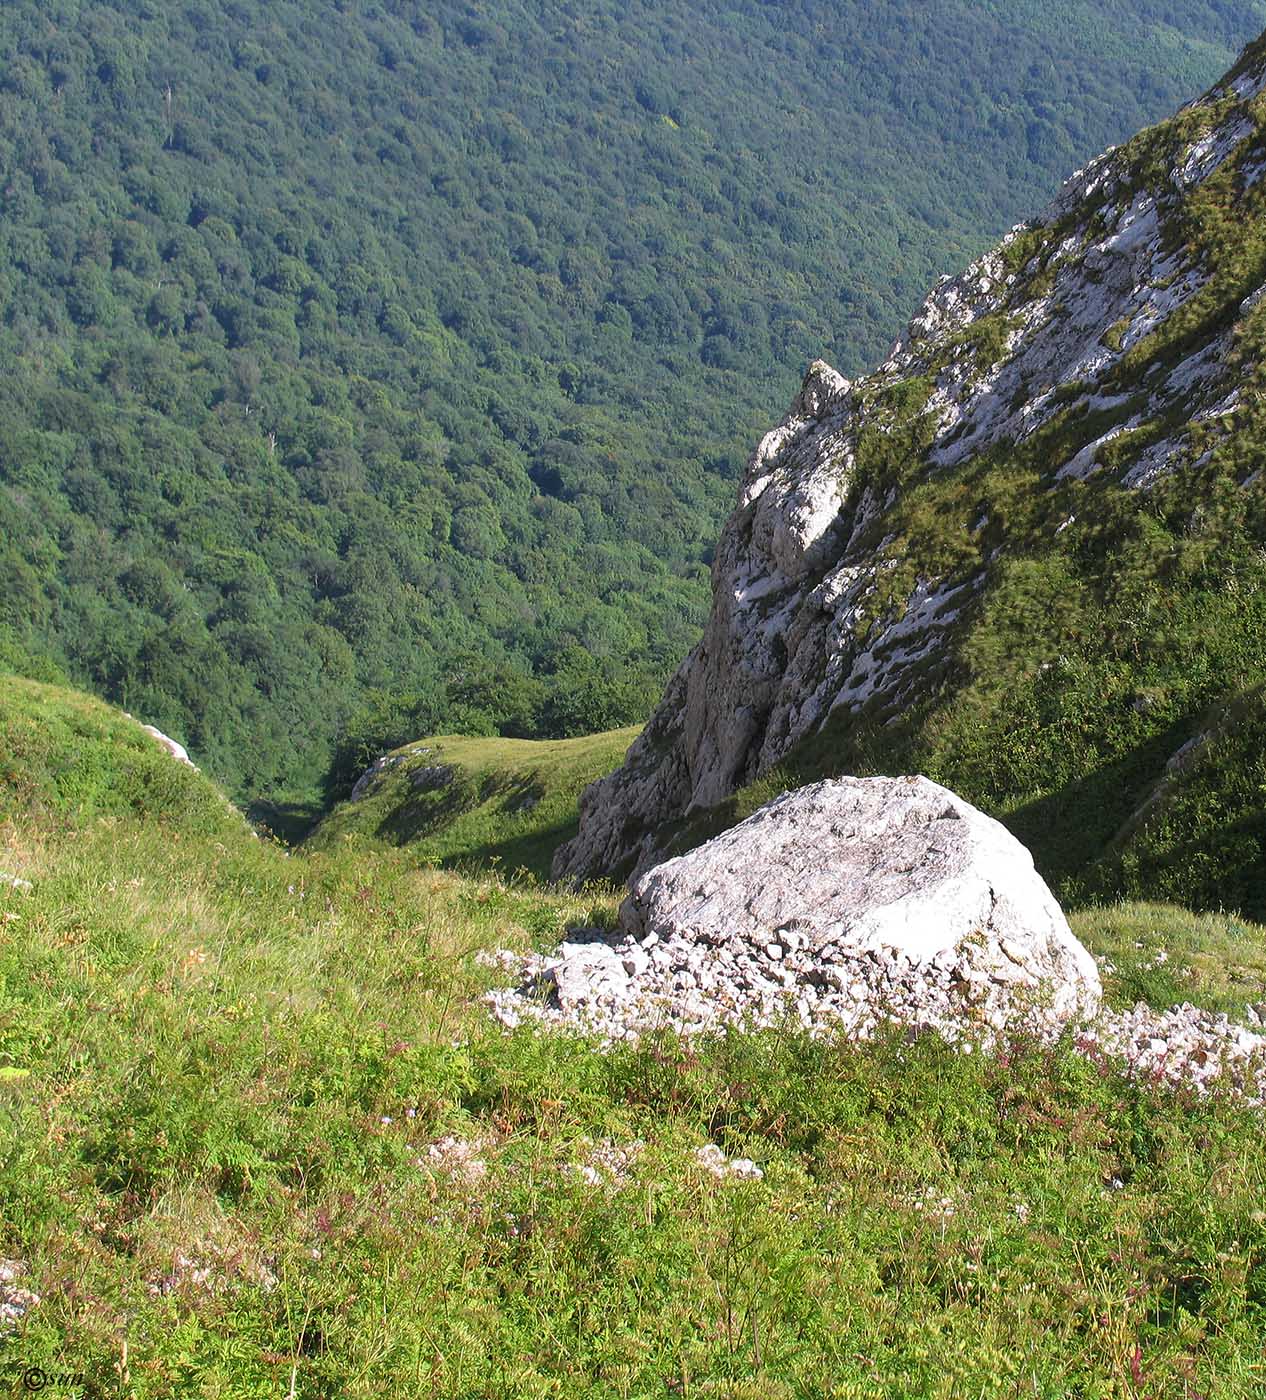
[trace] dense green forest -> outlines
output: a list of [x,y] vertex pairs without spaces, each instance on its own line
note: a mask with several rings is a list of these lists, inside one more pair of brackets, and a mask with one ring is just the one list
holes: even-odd
[[806,361],[822,353],[847,372],[876,358],[929,283],[1039,204],[1077,163],[1201,90],[1266,20],[1264,0],[1040,4],[1033,0],[789,0],[428,3],[264,0],[9,0],[0,11],[0,666],[60,670],[181,738],[237,796],[301,794],[341,782],[370,749],[436,729],[558,737],[638,719],[698,632],[713,541],[754,434],[781,412]]

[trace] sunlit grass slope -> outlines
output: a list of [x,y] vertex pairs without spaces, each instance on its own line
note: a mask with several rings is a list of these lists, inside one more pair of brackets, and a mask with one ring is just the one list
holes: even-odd
[[308,837],[308,847],[327,850],[336,845],[369,842],[408,847],[413,855],[438,864],[497,865],[509,873],[522,869],[540,877],[547,876],[555,847],[576,833],[579,794],[588,783],[616,768],[639,731],[634,726],[573,739],[546,741],[450,736],[423,739],[394,752],[359,799],[343,803]]
[[[0,1253],[40,1301],[0,1335],[0,1372],[18,1387],[24,1366],[78,1377],[67,1393],[106,1397],[507,1397],[560,1400],[654,1397],[1169,1397],[1243,1400],[1258,1393],[1266,1315],[1266,1141],[1260,1117],[1219,1096],[1203,1100],[1122,1080],[1072,1051],[1015,1044],[999,1059],[953,1054],[934,1039],[837,1047],[779,1031],[691,1046],[667,1037],[603,1054],[579,1040],[495,1029],[477,999],[496,977],[472,956],[482,947],[549,945],[573,922],[610,921],[615,901],[420,867],[413,850],[338,840],[295,855],[251,835],[200,777],[133,743],[130,723],[67,691],[0,682],[0,866],[32,889],[0,888]],[[1166,909],[1103,909],[1087,932],[1151,965],[1162,941],[1196,971],[1181,980],[1198,998],[1237,930],[1202,924]],[[694,1153],[709,1142],[761,1166],[759,1181],[713,1175]]]
[[1075,936],[1104,960],[1104,992],[1109,1004],[1128,1008],[1140,1000],[1160,1010],[1186,1001],[1242,1019],[1246,1006],[1259,1006],[1266,997],[1266,927],[1232,914],[1199,914],[1168,903],[1125,902],[1089,907],[1071,913],[1069,921]]
[[133,815],[188,835],[232,834],[236,838],[250,835],[245,822],[217,786],[190,767],[177,762],[128,715],[81,692],[8,674],[0,674],[0,819],[19,817],[57,824],[82,824],[87,821]]

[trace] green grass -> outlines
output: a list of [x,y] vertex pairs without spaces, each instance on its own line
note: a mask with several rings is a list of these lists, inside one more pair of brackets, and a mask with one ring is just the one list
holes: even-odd
[[1151,890],[1157,898],[1182,899],[1209,908],[1243,909],[1262,917],[1266,912],[1266,686],[1254,687],[1209,716],[1195,737],[1198,743],[1178,772],[1165,775],[1138,816],[1120,832],[1098,864],[1094,877],[1100,885]]
[[[579,738],[551,741],[445,736],[423,739],[396,751],[403,761],[387,769],[360,800],[341,803],[307,839],[309,848],[328,850],[340,845],[374,844],[407,847],[415,857],[443,866],[478,866],[547,877],[554,850],[578,829],[577,802],[585,785],[617,768],[640,730],[632,727]],[[417,774],[432,769],[451,770],[417,786]]]
[[[138,761],[126,724],[73,694],[16,688],[0,696],[0,733],[28,735],[23,749],[8,740],[0,866],[32,882],[31,893],[0,893],[0,1256],[23,1261],[41,1303],[0,1340],[0,1371],[18,1394],[23,1366],[80,1375],[74,1394],[115,1397],[656,1397],[1170,1397],[1242,1400],[1259,1393],[1266,1308],[1266,1140],[1259,1116],[1220,1096],[1202,1100],[1119,1079],[1069,1048],[1012,1044],[995,1060],[952,1053],[935,1039],[832,1046],[779,1030],[688,1045],[668,1036],[602,1055],[582,1040],[494,1029],[477,1000],[497,976],[474,961],[477,948],[548,946],[573,922],[611,921],[615,898],[419,867],[414,850],[352,840],[292,853],[238,825],[214,830],[125,802],[53,800],[54,782],[28,723],[46,705],[54,728],[78,718],[74,752],[104,793]],[[1196,996],[1261,999],[1263,930],[1137,905],[1079,915],[1082,936],[1116,959],[1166,946]],[[763,1181],[716,1180],[693,1156],[708,1141],[761,1164]],[[471,1144],[483,1172],[432,1167],[427,1147],[452,1134]],[[628,1152],[625,1175],[588,1185],[579,1171],[608,1143]],[[1128,967],[1111,994],[1131,998]]]
[[76,825],[92,819],[135,815],[201,835],[246,833],[246,823],[217,786],[191,768],[176,762],[131,717],[83,693],[10,674],[0,674],[0,821],[17,815],[50,823]]
[[1175,905],[1124,901],[1113,905],[1091,906],[1073,913],[1069,920],[1074,933],[1091,950],[1107,960],[1111,970],[1104,970],[1104,993],[1109,1004],[1126,1008],[1141,1000],[1160,1010],[1185,1000],[1242,1019],[1246,1006],[1258,1006],[1266,997],[1266,927],[1229,914],[1197,914]]

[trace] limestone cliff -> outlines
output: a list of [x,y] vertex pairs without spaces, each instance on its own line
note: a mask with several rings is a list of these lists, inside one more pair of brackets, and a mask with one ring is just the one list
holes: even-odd
[[[1258,42],[1219,86],[1170,121],[1101,156],[1072,179],[1040,218],[1018,227],[959,277],[940,281],[878,371],[851,384],[820,360],[811,367],[789,414],[756,448],[713,561],[713,605],[703,638],[676,673],[657,711],[619,769],[583,794],[579,834],[555,856],[556,877],[626,875],[662,857],[675,827],[770,769],[826,722],[883,724],[964,681],[963,647],[1006,559],[1048,550],[1054,537],[1122,495],[1144,501],[1165,479],[1198,474],[1257,405],[1258,343],[1266,340],[1265,198],[1266,50]],[[1226,469],[1238,490],[1261,490],[1252,459]]]

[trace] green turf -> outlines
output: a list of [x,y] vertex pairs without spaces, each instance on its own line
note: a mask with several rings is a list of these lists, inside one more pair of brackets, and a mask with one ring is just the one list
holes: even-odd
[[115,708],[78,691],[9,674],[0,674],[0,820],[25,817],[63,825],[133,815],[198,835],[247,833],[246,823],[217,786],[190,767],[177,762],[132,719]]
[[[933,1037],[847,1047],[777,1030],[689,1045],[667,1036],[604,1054],[582,1040],[499,1030],[478,1001],[500,976],[473,958],[478,948],[551,946],[571,924],[612,921],[615,897],[420,867],[413,848],[353,839],[292,851],[253,836],[201,778],[140,744],[132,723],[70,692],[9,682],[0,687],[0,867],[33,886],[0,893],[0,1257],[20,1263],[39,1304],[0,1337],[0,1373],[17,1394],[31,1366],[74,1379],[48,1393],[116,1397],[516,1397],[599,1400],[615,1397],[1180,1397],[1245,1400],[1258,1393],[1266,1317],[1266,1140],[1259,1115],[1218,1094],[1206,1099],[1126,1081],[1067,1047],[1009,1044],[999,1058],[955,1054]],[[1144,975],[1164,946],[1190,998],[1229,1005],[1263,996],[1263,930],[1160,906],[1113,906],[1077,916],[1081,935],[1119,964],[1108,989],[1117,1001],[1164,992]],[[693,1155],[710,1141],[761,1166],[760,1181],[714,1178]],[[460,754],[472,771],[505,770],[505,749],[492,743]],[[437,1146],[450,1137],[469,1145],[471,1170]]]
[[1266,927],[1231,914],[1198,914],[1171,904],[1126,902],[1090,907],[1074,912],[1069,919],[1074,933],[1089,948],[1107,960],[1104,975],[1105,995],[1110,1005],[1129,1006],[1141,1000],[1161,1010],[1183,1000],[1242,1018],[1246,1006],[1258,1006],[1266,996]]
[[554,849],[577,830],[577,803],[584,786],[616,768],[640,730],[633,727],[574,739],[545,741],[449,736],[422,739],[395,752],[402,761],[384,771],[360,800],[342,803],[307,839],[309,848],[328,850],[340,845],[378,844],[405,847],[416,857],[443,866],[471,866],[547,877]]

